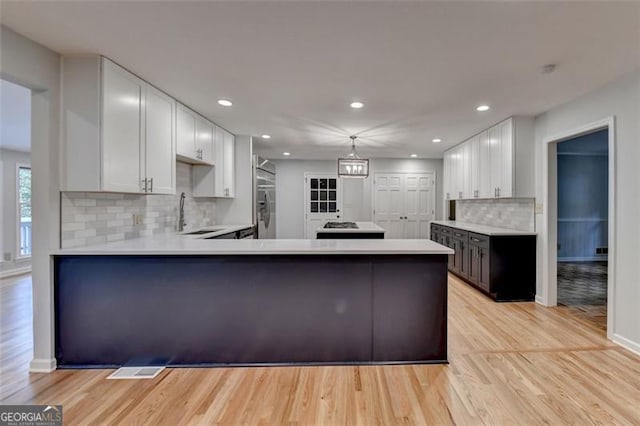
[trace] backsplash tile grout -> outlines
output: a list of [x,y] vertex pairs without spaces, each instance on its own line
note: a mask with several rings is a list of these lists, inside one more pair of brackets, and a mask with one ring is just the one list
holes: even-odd
[[[125,240],[171,232],[177,232],[178,208],[180,193],[184,191],[186,196],[184,208],[187,227],[194,228],[215,225],[215,198],[193,198],[192,193],[192,167],[185,163],[177,162],[176,173],[176,195],[154,195],[76,192],[63,192],[61,198],[61,234],[62,248],[80,247],[95,244]],[[133,214],[142,216],[142,225],[133,225]]]

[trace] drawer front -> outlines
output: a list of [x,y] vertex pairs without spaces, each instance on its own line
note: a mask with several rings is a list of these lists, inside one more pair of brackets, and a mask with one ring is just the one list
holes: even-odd
[[486,235],[473,233],[469,233],[469,241],[470,245],[473,245],[485,248],[489,248],[490,242],[490,237]]
[[444,235],[448,236],[452,235],[452,229],[444,226],[443,225],[440,229],[440,232]]
[[465,240],[467,239],[469,235],[468,231],[459,230],[457,229],[452,229],[453,237],[458,239]]

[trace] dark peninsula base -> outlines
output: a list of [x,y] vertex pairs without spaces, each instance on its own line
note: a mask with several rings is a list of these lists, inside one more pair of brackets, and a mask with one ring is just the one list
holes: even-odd
[[440,363],[447,362],[447,254],[411,255],[307,255],[179,255],[173,256],[107,255],[55,256],[55,309],[56,359],[60,368],[112,367],[149,361],[174,366],[294,364]]

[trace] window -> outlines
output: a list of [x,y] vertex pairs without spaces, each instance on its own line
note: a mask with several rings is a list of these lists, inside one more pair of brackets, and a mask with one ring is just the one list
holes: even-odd
[[19,165],[17,168],[17,194],[19,238],[18,243],[18,254],[21,258],[31,256],[32,252],[31,245],[31,169],[29,166]]
[[333,213],[337,212],[337,179],[333,178],[325,178],[321,179],[317,178],[311,178],[310,183],[310,213]]

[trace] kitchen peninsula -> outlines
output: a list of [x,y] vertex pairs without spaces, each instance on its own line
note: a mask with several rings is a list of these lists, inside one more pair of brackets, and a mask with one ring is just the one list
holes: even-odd
[[56,358],[59,367],[110,367],[128,364],[193,365],[337,364],[400,363],[441,363],[447,361],[447,257],[454,251],[430,240],[211,240],[172,234],[73,249],[62,249],[54,253]]

